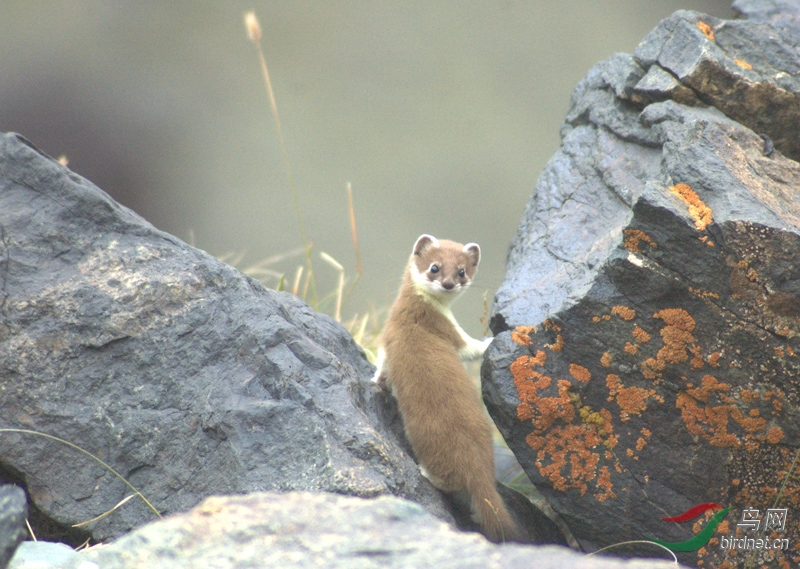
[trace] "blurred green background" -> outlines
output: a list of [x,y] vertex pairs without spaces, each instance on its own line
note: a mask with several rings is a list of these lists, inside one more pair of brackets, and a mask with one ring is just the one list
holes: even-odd
[[[492,295],[502,279],[508,245],[543,166],[559,145],[559,130],[574,87],[591,66],[616,52],[630,53],[659,20],[679,9],[694,9],[723,19],[733,16],[729,0],[602,0],[445,2],[311,1],[195,2],[50,1],[4,0],[0,9],[0,130],[20,132],[47,153],[68,158],[70,166],[157,226],[213,254],[242,253],[239,267],[297,248],[301,242],[278,139],[256,53],[243,25],[243,13],[254,9],[263,29],[263,41],[305,224],[316,253],[327,251],[354,276],[355,266],[345,188],[352,182],[364,273],[345,309],[345,316],[390,306],[413,241],[422,232],[482,245],[483,261],[472,291],[456,305],[455,313],[468,333],[481,336],[482,293]],[[332,290],[337,275],[328,265],[315,260],[319,289]],[[274,267],[291,275],[303,259],[296,257]]]

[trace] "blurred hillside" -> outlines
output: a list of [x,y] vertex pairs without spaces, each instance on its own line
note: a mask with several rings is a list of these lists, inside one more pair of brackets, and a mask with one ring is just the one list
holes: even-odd
[[[354,273],[345,184],[352,181],[364,271],[345,314],[390,304],[411,245],[421,232],[481,244],[484,258],[475,290],[455,309],[467,331],[479,336],[483,290],[491,296],[502,279],[507,246],[542,167],[559,145],[559,129],[574,86],[592,65],[618,51],[630,52],[660,19],[679,9],[696,9],[722,18],[733,15],[728,0],[658,0],[526,2],[510,0],[463,4],[439,2],[131,2],[7,0],[0,12],[0,130],[20,132],[51,156],[67,155],[71,167],[159,227],[216,255],[241,251],[242,266],[301,245],[278,140],[255,50],[244,29],[243,12],[255,9],[264,30],[263,42],[306,226],[316,252],[327,251]],[[325,263],[316,262],[322,288],[332,287],[336,275]],[[301,260],[295,257],[276,268],[292,273]]]

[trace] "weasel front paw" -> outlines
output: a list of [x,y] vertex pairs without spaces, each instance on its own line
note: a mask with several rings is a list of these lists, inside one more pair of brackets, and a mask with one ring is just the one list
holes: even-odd
[[460,350],[459,354],[462,360],[474,360],[480,358],[493,340],[492,336],[482,340],[471,339],[467,346],[466,346]]
[[372,378],[373,382],[383,389],[389,388],[386,384],[387,376],[385,369],[385,361],[386,357],[385,350],[379,346],[376,361],[376,370]]
[[388,377],[379,370],[376,370],[376,372],[372,378],[372,381],[378,385],[381,389],[385,390],[389,389],[388,381]]

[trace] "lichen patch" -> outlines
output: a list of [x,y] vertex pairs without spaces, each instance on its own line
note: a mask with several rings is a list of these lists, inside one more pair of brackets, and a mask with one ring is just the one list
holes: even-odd
[[623,232],[623,246],[630,251],[635,253],[642,254],[642,252],[640,247],[642,243],[649,245],[652,248],[657,248],[657,244],[648,236],[640,230],[636,229],[625,229]]
[[536,333],[536,326],[517,326],[511,333],[512,340],[520,344],[524,345],[528,345],[530,342],[530,336],[531,332]]
[[715,41],[715,38],[712,27],[707,23],[702,21],[703,20],[698,20],[697,24],[697,28],[702,32],[705,37],[711,41]]
[[636,312],[632,309],[624,306],[619,305],[612,307],[611,313],[614,314],[627,321],[633,320],[636,316]]
[[[510,368],[520,402],[517,408],[518,418],[523,421],[530,421],[535,429],[526,436],[526,442],[536,453],[536,465],[541,475],[549,480],[555,489],[562,491],[577,489],[582,495],[589,491],[591,484],[594,488],[592,495],[600,502],[615,497],[608,465],[599,466],[601,456],[598,447],[602,448],[604,453],[609,452],[616,446],[618,438],[614,433],[611,414],[606,408],[596,412],[582,403],[579,395],[573,391],[573,381],[563,379],[555,380],[544,373],[544,365],[547,359],[546,352],[537,349],[536,356],[521,356],[511,364]],[[573,363],[568,370],[578,385],[588,382],[592,373],[585,367]],[[560,332],[560,328],[550,322],[546,327],[555,332]],[[622,470],[618,462],[614,464],[616,471]]]
[[683,201],[688,207],[688,212],[694,221],[697,229],[701,231],[705,231],[708,225],[713,222],[712,211],[699,197],[695,191],[688,184],[677,184],[669,187],[670,191]]
[[575,364],[570,364],[570,373],[573,377],[579,381],[583,382],[587,382],[591,379],[591,374],[588,369],[582,366]]
[[637,325],[634,325],[634,329],[631,333],[634,338],[638,343],[643,344],[649,342],[651,339],[651,335]]
[[621,421],[629,421],[632,415],[639,415],[647,409],[647,400],[653,398],[663,402],[663,398],[657,394],[654,389],[647,389],[636,387],[625,387],[618,376],[614,374],[608,374],[606,378],[606,385],[609,391],[608,401],[615,400],[620,410],[620,417]]

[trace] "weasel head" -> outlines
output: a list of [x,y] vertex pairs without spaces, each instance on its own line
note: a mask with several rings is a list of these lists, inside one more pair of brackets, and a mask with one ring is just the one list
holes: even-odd
[[431,235],[423,234],[415,243],[409,263],[409,269],[414,287],[418,293],[447,305],[470,285],[475,274],[480,260],[480,247],[475,243],[462,244],[447,240],[439,240]]

